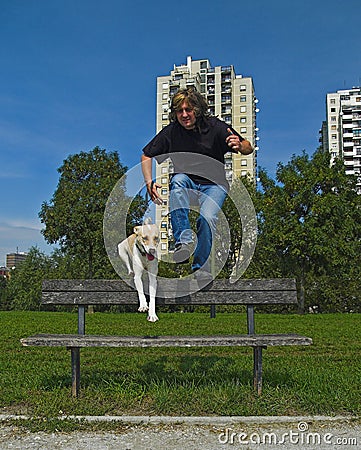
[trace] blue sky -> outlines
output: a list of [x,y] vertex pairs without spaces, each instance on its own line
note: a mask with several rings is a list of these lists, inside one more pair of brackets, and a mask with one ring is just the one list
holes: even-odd
[[292,155],[305,150],[312,154],[318,146],[318,132],[325,117],[325,97],[328,92],[361,85],[360,20],[361,0],[307,0],[292,2],[288,0],[203,0],[192,2],[101,0],[1,0],[0,57],[0,145],[1,153],[0,176],[1,199],[0,216],[0,265],[5,264],[5,253],[27,250],[34,245],[47,252],[52,250],[42,238],[38,216],[42,202],[51,200],[59,179],[57,169],[70,154],[92,150],[95,146],[119,152],[122,163],[130,168],[138,164],[142,148],[155,133],[156,76],[168,74],[174,65],[184,64],[188,55],[195,59],[209,59],[213,66],[234,64],[237,74],[253,77],[258,104],[259,150],[258,163],[273,176],[278,162],[288,162]]

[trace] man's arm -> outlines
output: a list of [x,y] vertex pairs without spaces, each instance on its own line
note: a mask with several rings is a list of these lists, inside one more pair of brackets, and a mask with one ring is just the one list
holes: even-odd
[[143,154],[141,158],[141,166],[143,175],[147,190],[150,196],[152,201],[157,204],[162,204],[163,202],[161,198],[158,193],[157,189],[162,186],[152,180],[152,158],[147,156]]
[[240,141],[240,147],[239,152],[243,154],[243,155],[247,155],[252,153],[254,149],[250,142],[248,140],[244,139],[243,141]]
[[241,140],[238,135],[234,134],[230,128],[228,128],[229,135],[227,136],[226,141],[227,145],[230,147],[232,151],[246,155],[250,154],[253,152],[253,148],[251,144],[248,140],[245,139]]

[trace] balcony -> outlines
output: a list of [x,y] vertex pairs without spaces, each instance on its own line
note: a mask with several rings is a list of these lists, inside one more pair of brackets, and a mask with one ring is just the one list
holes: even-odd
[[232,97],[229,95],[222,95],[221,97],[221,101],[222,103],[226,103],[227,104],[232,102]]
[[188,85],[192,84],[190,85],[195,85],[196,81],[194,78],[190,78],[186,80],[186,84]]
[[222,108],[221,113],[224,114],[232,114],[232,110],[231,106],[222,106]]
[[222,120],[228,124],[228,125],[232,125],[232,119],[231,115],[225,115],[227,116],[222,116]]
[[221,93],[224,94],[228,94],[232,93],[232,87],[227,85],[227,86],[222,85],[221,89]]

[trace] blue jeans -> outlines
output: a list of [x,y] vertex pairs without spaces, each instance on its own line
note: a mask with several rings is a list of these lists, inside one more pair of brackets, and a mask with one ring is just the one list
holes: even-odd
[[220,185],[212,184],[198,184],[193,181],[185,174],[174,174],[170,184],[170,198],[169,202],[172,227],[176,245],[180,243],[193,244],[193,234],[190,228],[189,215],[190,207],[195,204],[200,206],[199,215],[197,222],[197,244],[195,249],[193,258],[192,269],[195,270],[202,268],[210,272],[210,267],[208,259],[212,246],[212,235],[216,229],[217,217],[220,210],[227,195],[226,189]]

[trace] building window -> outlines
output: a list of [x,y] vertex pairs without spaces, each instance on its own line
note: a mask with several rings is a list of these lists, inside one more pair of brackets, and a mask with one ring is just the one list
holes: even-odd
[[241,176],[243,177],[247,176],[247,171],[246,170],[242,170],[241,172]]
[[161,180],[161,184],[167,184],[168,182],[168,178],[166,177],[162,177]]
[[331,105],[332,104],[335,104],[335,99],[334,98],[330,100]]
[[168,98],[168,93],[163,93],[162,95],[162,99],[165,100],[169,99]]
[[241,117],[240,120],[241,123],[246,123],[247,122],[247,118],[245,117]]
[[332,134],[332,139],[337,139],[337,135],[336,134]]
[[242,113],[246,113],[247,109],[247,107],[245,106],[241,106],[240,109],[241,114]]
[[167,90],[169,87],[168,83],[163,83],[162,86],[163,90]]
[[335,113],[336,112],[336,108],[332,107],[331,110],[331,112]]
[[161,245],[161,249],[162,251],[165,250],[163,251],[167,250],[167,244],[166,243],[162,243]]
[[240,97],[240,102],[246,102],[247,99],[245,95],[241,96]]
[[241,162],[241,166],[247,166],[247,160],[246,159],[242,159]]
[[247,86],[245,85],[240,85],[240,91],[242,92],[247,90]]
[[167,232],[161,232],[161,239],[167,239]]
[[168,191],[166,188],[162,188],[161,191],[161,195],[167,195]]
[[331,128],[331,130],[336,130],[336,125],[332,125]]
[[247,127],[241,127],[240,131],[242,135],[243,134],[247,133]]
[[331,118],[331,122],[336,122],[336,116],[332,116]]
[[166,167],[162,167],[161,172],[163,174],[167,174],[168,172],[168,168]]
[[167,222],[161,222],[161,228],[163,228],[167,229]]
[[168,120],[169,118],[168,114],[162,114],[162,120]]

